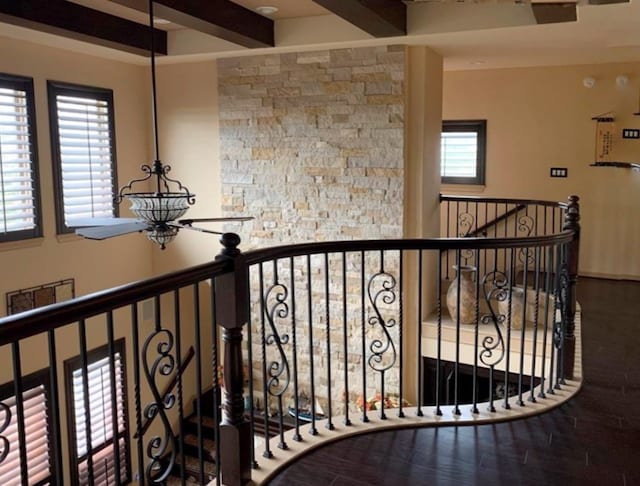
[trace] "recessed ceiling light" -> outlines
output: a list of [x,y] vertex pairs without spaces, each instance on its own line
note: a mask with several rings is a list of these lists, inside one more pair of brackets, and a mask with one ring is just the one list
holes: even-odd
[[272,6],[259,6],[255,8],[256,11],[261,14],[266,16],[271,15],[277,12],[279,8]]
[[154,16],[154,23],[163,25],[168,24],[172,23],[168,20],[160,18],[155,18]]
[[486,64],[486,61],[482,60],[475,60],[470,62],[471,65],[482,65]]

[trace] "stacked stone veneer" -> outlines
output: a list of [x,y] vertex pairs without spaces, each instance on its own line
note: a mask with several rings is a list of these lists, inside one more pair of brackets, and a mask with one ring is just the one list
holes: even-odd
[[[404,166],[404,90],[405,52],[401,45],[222,59],[218,61],[219,112],[224,212],[228,215],[252,215],[256,220],[230,229],[241,233],[243,249],[312,241],[402,237]],[[349,268],[357,273],[348,278],[349,316],[345,324],[341,318],[341,265],[337,261],[330,264],[331,293],[329,297],[331,313],[328,340],[322,262],[317,261],[310,281],[313,295],[311,327],[305,296],[301,293],[294,317],[291,308],[291,295],[287,296],[288,315],[276,323],[279,334],[289,334],[289,342],[282,347],[291,360],[291,323],[295,321],[300,359],[298,371],[300,387],[309,394],[310,355],[314,360],[316,393],[326,401],[328,378],[325,370],[328,346],[336,362],[332,373],[343,372],[345,362],[352,375],[348,393],[354,397],[361,393],[362,371],[362,336],[364,331],[367,348],[376,335],[375,326],[363,325],[358,263],[352,263]],[[255,348],[253,370],[262,375],[262,364],[260,326],[264,314],[258,307],[260,297],[257,272],[253,272],[253,316]],[[299,262],[300,269],[293,272],[297,292],[309,292],[304,260]],[[264,268],[266,282],[263,293],[275,282],[272,265]],[[331,393],[335,400],[340,400],[344,387],[336,382]],[[344,325],[350,342],[346,358],[342,348]],[[266,350],[268,362],[278,359],[276,345]],[[290,291],[287,269],[282,268],[279,278]],[[365,301],[365,324],[373,313],[371,304]],[[372,262],[366,272],[367,280],[379,270]],[[380,387],[370,380],[367,393],[374,393]]]

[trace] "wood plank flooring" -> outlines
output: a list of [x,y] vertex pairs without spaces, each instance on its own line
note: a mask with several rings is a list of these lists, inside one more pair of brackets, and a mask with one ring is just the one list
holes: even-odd
[[270,486],[461,485],[549,485],[576,486],[580,485],[623,486],[640,485],[640,283],[581,278],[578,284],[578,298],[583,310],[582,320],[584,387],[573,400],[550,412],[533,418],[492,425],[411,429],[380,432],[344,439],[313,451],[288,467],[270,482]]

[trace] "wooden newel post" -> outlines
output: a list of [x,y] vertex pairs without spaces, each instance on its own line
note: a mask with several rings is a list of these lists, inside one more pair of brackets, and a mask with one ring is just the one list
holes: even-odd
[[251,480],[251,442],[250,425],[244,418],[244,408],[243,385],[244,384],[242,350],[243,333],[242,329],[248,321],[247,268],[238,246],[240,242],[239,236],[233,233],[224,233],[220,240],[224,248],[215,260],[228,260],[233,263],[233,271],[215,279],[216,312],[216,324],[222,327],[222,338],[224,342],[224,392],[222,398],[222,413],[220,455],[221,461],[221,484],[228,486],[240,486],[248,484]]
[[576,303],[576,286],[578,275],[580,236],[580,214],[579,197],[575,195],[569,196],[569,202],[565,214],[563,226],[563,230],[571,230],[575,232],[574,239],[569,243],[567,255],[568,277],[568,286],[566,296],[567,301],[566,304],[567,308],[566,312],[567,318],[564,341],[563,358],[564,356],[564,378],[572,379],[575,360],[575,325]]

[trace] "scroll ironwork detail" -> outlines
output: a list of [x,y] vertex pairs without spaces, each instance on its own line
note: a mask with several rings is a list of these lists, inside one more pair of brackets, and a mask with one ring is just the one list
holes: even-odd
[[369,366],[374,370],[379,372],[383,372],[389,369],[395,364],[397,357],[397,349],[389,330],[396,326],[397,322],[395,318],[385,318],[382,312],[383,310],[382,305],[390,305],[394,303],[397,297],[395,289],[397,284],[394,276],[384,271],[381,271],[370,278],[367,288],[368,298],[373,310],[373,315],[369,317],[368,321],[369,325],[376,327],[382,332],[382,336],[373,339],[369,346],[371,353],[368,359]]
[[268,375],[267,388],[270,394],[275,397],[280,397],[285,393],[289,386],[291,378],[289,364],[283,346],[289,343],[289,334],[279,334],[276,324],[279,319],[286,319],[289,315],[289,307],[287,303],[288,293],[288,289],[282,284],[276,283],[267,292],[265,297],[266,307],[265,311],[267,320],[269,325],[270,333],[265,336],[265,344],[268,346],[274,346],[277,351],[277,358],[271,361],[268,366]]
[[[178,447],[166,410],[170,409],[176,404],[176,396],[171,391],[162,397],[157,382],[159,377],[168,376],[176,370],[176,362],[174,357],[171,353],[174,347],[174,338],[172,333],[165,329],[158,329],[146,339],[143,348],[143,365],[144,373],[153,396],[154,401],[148,404],[144,410],[144,416],[149,422],[159,416],[162,423],[163,431],[158,435],[152,437],[147,444],[146,453],[151,460],[146,469],[146,477],[151,484],[164,484],[175,464]],[[156,356],[150,359],[149,352],[154,343],[158,343],[155,348]]]
[[493,324],[496,334],[483,337],[479,354],[480,361],[487,366],[494,366],[500,362],[505,357],[505,344],[503,335],[500,327],[506,319],[505,315],[495,311],[496,302],[502,302],[508,300],[510,283],[506,274],[498,270],[487,273],[482,279],[482,285],[484,296],[490,312],[482,315],[480,319],[482,324]]
[[0,463],[2,463],[6,458],[10,451],[10,443],[7,437],[2,435],[9,426],[11,421],[12,414],[9,406],[4,403],[0,402],[0,409],[4,414],[4,419],[0,425]]

